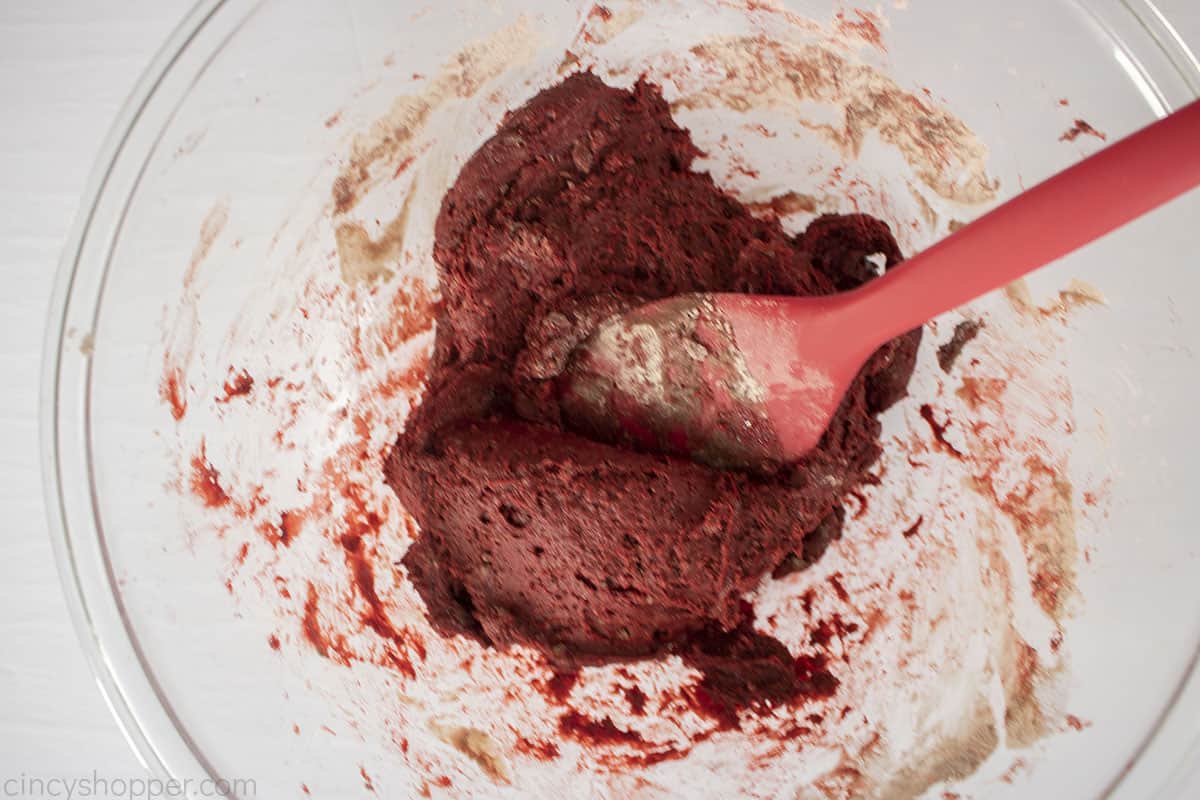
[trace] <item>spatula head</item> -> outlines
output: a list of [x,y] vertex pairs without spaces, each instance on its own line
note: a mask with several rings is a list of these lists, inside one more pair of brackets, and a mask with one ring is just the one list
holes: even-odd
[[575,352],[562,378],[560,406],[569,425],[594,437],[642,449],[685,456],[717,467],[768,470],[782,461],[783,453],[767,414],[765,389],[750,373],[731,329],[711,295],[695,294],[662,300],[607,319]]

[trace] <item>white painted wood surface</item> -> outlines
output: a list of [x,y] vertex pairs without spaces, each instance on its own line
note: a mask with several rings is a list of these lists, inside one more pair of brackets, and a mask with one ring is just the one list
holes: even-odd
[[[4,780],[26,776],[86,776],[135,777],[143,774],[96,689],[68,618],[47,533],[39,468],[38,389],[44,318],[62,242],[72,222],[95,154],[117,110],[151,57],[190,5],[189,0],[0,0],[0,593],[0,798]],[[1159,5],[1194,47],[1200,47],[1200,0],[1161,0]]]

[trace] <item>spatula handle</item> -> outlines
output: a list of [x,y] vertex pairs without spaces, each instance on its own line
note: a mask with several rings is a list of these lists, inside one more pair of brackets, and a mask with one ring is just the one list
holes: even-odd
[[852,294],[845,307],[860,329],[878,333],[877,345],[992,290],[997,289],[1093,241],[1200,184],[1200,101],[1196,101],[1072,166],[1010,200]]

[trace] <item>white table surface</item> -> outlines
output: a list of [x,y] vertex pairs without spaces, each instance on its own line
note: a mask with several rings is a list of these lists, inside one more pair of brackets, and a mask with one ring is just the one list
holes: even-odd
[[41,339],[57,262],[96,153],[118,109],[148,61],[190,5],[190,0],[0,0],[0,347],[0,570],[0,797],[10,797],[3,781],[22,776],[90,776],[93,770],[114,777],[138,777],[145,773],[110,715],[85,662],[63,600],[47,530],[39,469],[38,404]]
[[[190,0],[0,0],[0,593],[0,797],[24,796],[5,792],[4,780],[22,776],[60,777],[102,775],[122,779],[145,774],[122,737],[92,679],[68,617],[48,537],[39,469],[38,388],[44,319],[62,243],[73,220],[95,154],[119,106],[148,61],[190,5]],[[1160,0],[1159,5],[1194,48],[1200,47],[1200,0]]]

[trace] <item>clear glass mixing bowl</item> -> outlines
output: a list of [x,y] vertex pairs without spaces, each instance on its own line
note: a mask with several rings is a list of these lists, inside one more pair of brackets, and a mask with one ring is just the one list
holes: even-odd
[[[387,701],[372,672],[339,669],[309,652],[283,658],[263,643],[277,612],[221,585],[230,557],[218,540],[186,525],[174,458],[185,427],[214,424],[191,411],[179,428],[162,400],[163,348],[178,332],[181,299],[202,295],[201,312],[188,320],[199,362],[223,370],[227,334],[262,283],[264,264],[279,264],[277,241],[303,243],[307,223],[319,248],[332,248],[328,188],[354,150],[350,134],[369,130],[398,96],[414,92],[464,46],[524,17],[527,59],[518,71],[501,71],[486,88],[512,86],[557,62],[596,12],[590,4],[517,2],[207,0],[198,4],[156,58],[118,119],[97,166],[60,269],[46,340],[43,409],[44,470],[56,549],[73,617],[104,694],[134,748],[157,775],[186,780],[252,778],[258,797],[354,796],[372,783],[391,795],[419,790],[390,730],[331,721],[330,709]],[[1059,797],[1183,798],[1196,796],[1200,693],[1195,667],[1200,637],[1200,550],[1189,500],[1200,465],[1192,398],[1200,392],[1196,359],[1200,320],[1186,305],[1197,290],[1200,196],[1193,194],[1040,274],[1032,283],[1035,294],[1082,275],[1103,292],[1109,307],[1072,323],[1064,342],[1077,417],[1090,435],[1072,452],[1073,463],[1113,476],[1107,512],[1083,537],[1082,606],[1071,622],[1070,706],[1093,724],[1079,734],[1047,738],[1018,780],[989,782],[972,790],[976,798]],[[1079,117],[1114,139],[1200,95],[1200,64],[1149,0],[1029,0],[966,4],[949,0],[898,1],[861,18],[841,4],[791,0],[782,6],[824,25],[885,18],[880,49],[866,29],[860,54],[905,87],[925,89],[970,126],[990,148],[989,173],[1001,181],[994,203],[1070,163],[1101,142],[1089,136],[1059,141]],[[625,18],[621,2],[600,16],[628,20],[627,47],[666,49],[737,4],[683,1]],[[491,131],[479,116],[440,117],[437,135],[465,155]],[[424,786],[431,791],[510,798],[540,793],[518,777],[516,784]],[[617,796],[585,775],[566,796]],[[707,787],[718,796],[719,780],[684,774],[678,786]],[[429,224],[436,205],[413,208],[411,225]],[[870,168],[881,175],[899,169],[881,155]],[[478,100],[495,118],[505,97]],[[643,796],[670,795],[661,785]]]

